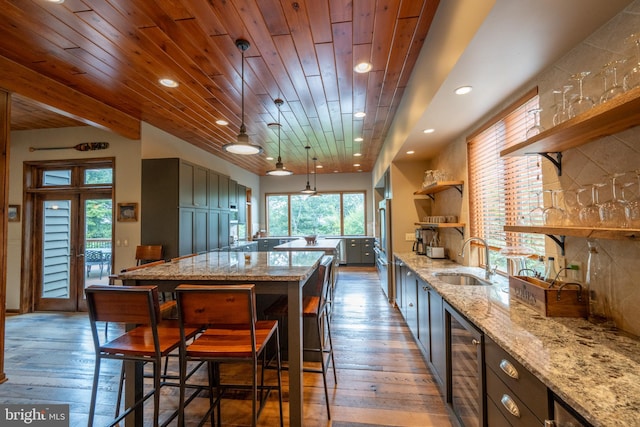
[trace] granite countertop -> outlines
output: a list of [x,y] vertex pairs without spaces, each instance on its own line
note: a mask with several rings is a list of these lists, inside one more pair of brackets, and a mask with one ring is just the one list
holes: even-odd
[[580,318],[546,318],[524,304],[509,299],[507,278],[495,276],[493,286],[460,286],[448,284],[437,278],[434,273],[446,271],[471,273],[484,278],[484,269],[463,266],[448,260],[434,260],[412,253],[393,254],[434,288],[443,298],[528,369],[549,388],[594,426],[640,426],[640,340],[615,331],[607,330]]
[[279,282],[286,281],[306,281],[317,268],[323,254],[316,251],[274,252],[210,252],[150,267],[119,274],[117,278],[123,280],[226,280],[240,281],[244,280],[253,281]]
[[334,239],[318,238],[315,244],[308,244],[305,239],[298,239],[287,242],[274,247],[274,250],[282,251],[293,250],[299,251],[300,250],[306,250],[315,251],[336,250],[340,243],[339,239]]

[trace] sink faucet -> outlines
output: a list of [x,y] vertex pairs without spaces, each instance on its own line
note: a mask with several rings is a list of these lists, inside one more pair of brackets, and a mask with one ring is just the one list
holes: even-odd
[[464,250],[466,245],[470,242],[475,240],[479,242],[484,245],[485,251],[485,279],[490,281],[491,276],[494,272],[490,269],[489,247],[486,241],[479,237],[471,237],[465,240],[458,255],[459,256],[464,258]]

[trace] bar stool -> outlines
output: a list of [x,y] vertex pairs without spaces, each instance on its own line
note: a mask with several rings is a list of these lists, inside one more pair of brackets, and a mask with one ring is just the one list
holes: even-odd
[[[312,352],[320,354],[321,369],[303,367],[303,372],[322,373],[328,418],[331,419],[326,373],[330,364],[332,364],[335,384],[337,384],[337,377],[331,335],[328,299],[331,285],[331,273],[334,260],[333,256],[324,256],[318,268],[317,282],[305,285],[305,291],[310,285],[310,295],[304,296],[302,305],[304,318],[314,318],[316,322],[316,328],[319,345],[315,348],[305,344],[303,348],[303,352]],[[263,311],[268,318],[275,318],[282,319],[288,316],[288,304],[286,296],[282,296]],[[327,330],[327,346],[325,346],[323,332],[323,320]]]
[[[142,406],[146,400],[153,396],[154,400],[154,426],[158,426],[160,387],[169,384],[162,382],[161,367],[162,359],[179,347],[183,335],[187,340],[195,335],[196,329],[181,329],[174,326],[159,325],[160,309],[157,286],[104,286],[94,285],[85,289],[90,322],[95,348],[96,358],[88,424],[92,427],[94,418],[101,363],[102,359],[111,359],[149,363],[153,364],[153,388],[121,414],[116,410],[116,417],[109,426],[116,425],[136,408]],[[136,327],[111,340],[101,340],[97,330],[97,321],[119,323],[125,325],[137,325]],[[118,410],[122,386],[121,382],[118,399]]]
[[[278,320],[257,320],[256,310],[255,285],[245,285],[181,285],[176,288],[178,307],[178,315],[182,336],[180,344],[180,394],[179,425],[184,425],[184,415],[187,363],[193,361],[208,362],[210,407],[204,416],[200,425],[211,415],[213,424],[214,407],[217,407],[218,424],[221,424],[220,402],[226,389],[250,388],[252,393],[252,426],[256,426],[258,417],[272,389],[277,389],[279,394],[280,425],[283,426],[281,371]],[[252,364],[252,386],[242,385],[220,384],[220,366],[221,362],[244,362]],[[267,345],[275,340],[277,367],[277,386],[264,384],[264,367]],[[198,328],[199,334],[189,345],[187,341],[189,328]],[[258,359],[262,356],[261,383],[258,387]],[[260,409],[257,408],[258,390],[261,390]],[[217,388],[217,399],[213,399],[213,387]]]

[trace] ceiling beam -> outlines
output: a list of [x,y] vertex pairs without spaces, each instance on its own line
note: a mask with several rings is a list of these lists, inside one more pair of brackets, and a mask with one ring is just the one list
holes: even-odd
[[0,56],[0,67],[3,71],[0,75],[0,87],[10,92],[15,92],[31,99],[47,109],[62,115],[101,129],[111,131],[129,139],[140,140],[140,120],[135,118],[64,85],[4,57]]

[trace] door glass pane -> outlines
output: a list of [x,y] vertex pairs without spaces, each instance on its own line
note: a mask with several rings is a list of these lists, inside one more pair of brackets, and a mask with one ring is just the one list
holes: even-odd
[[44,201],[43,220],[43,234],[42,238],[43,246],[42,258],[43,262],[42,269],[43,274],[42,283],[42,298],[70,298],[69,290],[71,273],[70,268],[71,225],[70,221],[71,205],[71,200]]
[[69,186],[71,183],[71,170],[48,170],[43,172],[43,186]]
[[113,212],[111,199],[88,199],[85,203],[85,258],[85,287],[92,284],[105,283],[110,273],[112,250],[111,246],[112,238],[112,224]]
[[113,181],[113,172],[112,168],[104,168],[100,169],[86,169],[84,175],[84,185],[97,184],[111,184]]
[[288,235],[288,223],[289,219],[288,200],[288,195],[272,195],[267,197],[267,219],[270,236],[284,236]]

